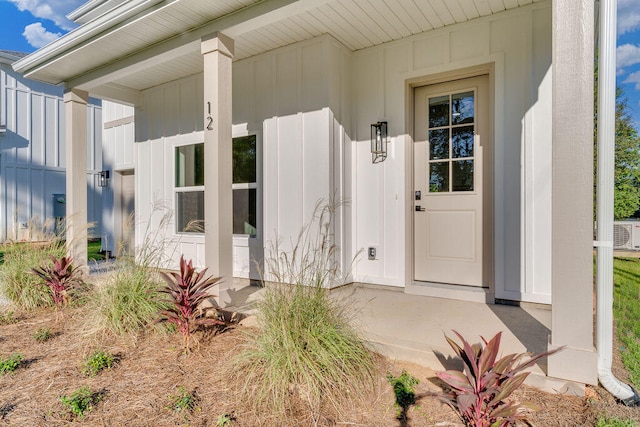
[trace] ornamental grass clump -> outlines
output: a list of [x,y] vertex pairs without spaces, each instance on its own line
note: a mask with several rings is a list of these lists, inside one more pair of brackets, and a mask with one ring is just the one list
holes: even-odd
[[74,286],[81,282],[80,276],[81,270],[74,269],[71,257],[64,256],[59,259],[52,255],[50,256],[51,264],[46,264],[40,267],[31,269],[34,274],[42,279],[45,285],[49,288],[53,302],[57,310],[61,310],[67,306],[69,301],[70,292]]
[[168,304],[160,298],[158,292],[163,286],[163,282],[157,270],[167,266],[167,247],[171,242],[163,238],[172,219],[172,212],[159,205],[153,207],[151,217],[143,234],[142,244],[135,248],[135,257],[124,256],[115,262],[114,269],[106,281],[95,289],[88,299],[86,320],[83,329],[85,335],[113,334],[123,336],[127,335],[133,338],[138,334],[152,327],[159,331],[164,331],[156,323],[158,312],[169,308]]
[[522,372],[540,359],[561,350],[561,348],[531,357],[528,353],[506,355],[498,360],[501,332],[497,334],[488,342],[481,336],[482,343],[470,344],[458,332],[453,331],[462,342],[462,347],[445,335],[445,338],[463,363],[465,371],[448,370],[444,372],[438,372],[437,376],[452,389],[442,397],[443,401],[456,410],[464,423],[472,427],[501,427],[514,425],[516,421],[526,419],[527,411],[538,409],[532,404],[506,400],[523,384],[530,372]]
[[267,284],[263,297],[257,304],[257,313],[260,329],[252,336],[234,362],[234,376],[243,398],[253,403],[256,413],[281,419],[285,418],[297,408],[306,406],[315,420],[324,405],[329,404],[339,411],[345,402],[363,395],[363,391],[375,388],[374,375],[376,368],[372,354],[350,324],[349,314],[353,310],[330,296],[327,286],[340,283],[343,278],[338,259],[338,249],[333,240],[331,220],[338,204],[317,205],[312,222],[301,230],[291,251],[280,250],[277,244],[271,248],[269,257],[265,259],[267,275],[273,282]]
[[6,243],[1,246],[4,254],[4,261],[0,269],[0,293],[10,300],[17,307],[24,310],[33,310],[40,307],[50,307],[54,305],[50,289],[42,285],[42,279],[32,273],[32,268],[43,265],[50,257],[61,258],[65,256],[66,250],[62,241],[55,239],[45,241],[35,242]]
[[153,324],[157,317],[158,312],[167,308],[167,304],[158,298],[158,290],[163,286],[158,274],[148,266],[135,264],[131,259],[121,263],[102,286],[97,287],[93,293],[88,297],[87,316],[84,328],[87,335],[110,333],[118,335],[131,335],[141,332]]
[[180,272],[161,272],[160,274],[167,286],[159,290],[160,293],[167,295],[166,302],[170,307],[160,312],[161,317],[160,322],[165,321],[174,325],[183,336],[183,344],[185,351],[189,351],[194,332],[199,326],[208,325],[224,325],[224,322],[216,318],[205,317],[206,311],[215,310],[214,307],[201,307],[202,303],[215,296],[211,294],[211,289],[219,283],[221,278],[206,275],[207,268],[197,272],[191,260],[187,262],[182,255],[180,261]]

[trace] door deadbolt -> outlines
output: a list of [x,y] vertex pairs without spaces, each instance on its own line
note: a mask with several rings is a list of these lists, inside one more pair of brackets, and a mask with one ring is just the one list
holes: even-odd
[[415,191],[415,200],[421,200],[421,191]]

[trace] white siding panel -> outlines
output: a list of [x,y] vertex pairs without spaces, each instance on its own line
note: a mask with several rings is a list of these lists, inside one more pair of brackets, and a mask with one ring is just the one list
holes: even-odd
[[29,92],[17,91],[16,94],[16,141],[16,163],[30,163],[30,146],[29,142],[30,134],[30,113]]
[[64,168],[66,167],[66,145],[64,142],[66,130],[66,126],[64,110],[64,103],[62,99],[58,99],[58,124],[57,128],[58,132],[57,137],[59,142],[58,153],[58,166]]
[[44,140],[43,117],[43,96],[39,94],[32,94],[31,95],[31,141],[30,145],[31,149],[31,165],[42,165],[44,157]]
[[39,218],[42,222],[46,217],[46,205],[48,201],[45,192],[44,194],[45,184],[45,169],[31,169],[31,194],[32,198],[31,203],[32,212],[30,216]]
[[[355,250],[377,245],[379,260],[371,261],[361,258],[355,270],[356,279],[374,283],[401,285],[412,276],[403,266],[406,243],[404,217],[406,176],[412,172],[405,167],[405,135],[413,131],[406,128],[407,118],[406,80],[489,63],[496,63],[494,135],[494,188],[496,297],[536,302],[549,303],[550,247],[551,243],[549,174],[550,158],[550,83],[551,21],[549,3],[546,2],[447,27],[355,53],[353,70],[356,100],[353,159],[347,163],[353,167]],[[413,2],[436,26],[448,19],[447,12],[457,19],[485,14],[505,8],[503,1],[460,1],[458,7],[447,2]],[[391,138],[388,160],[378,165],[371,165],[369,149],[369,125],[379,119],[388,120]],[[526,216],[528,232],[523,232],[523,220]],[[418,20],[419,14],[411,13]],[[515,6],[512,0],[507,6]]]
[[59,165],[58,158],[58,148],[59,144],[57,127],[58,119],[58,112],[57,108],[58,104],[56,98],[46,97],[44,110],[45,118],[45,164],[48,166],[55,167]]
[[326,200],[332,192],[330,185],[333,166],[331,157],[332,149],[329,145],[332,141],[333,135],[329,135],[329,124],[328,109],[304,113],[302,117],[302,132],[303,150],[301,158],[302,172],[298,177],[302,177],[301,183],[303,188],[302,195],[303,204],[302,219],[307,223],[314,213],[314,209],[318,201],[322,199]]
[[[0,87],[3,106],[0,111],[7,116],[0,117],[0,123],[8,125],[9,132],[2,136],[0,147],[0,191],[2,211],[0,215],[0,238],[27,239],[38,238],[27,229],[18,227],[19,223],[28,224],[41,224],[51,216],[53,207],[52,194],[65,192],[64,163],[64,107],[61,88],[26,79],[5,66],[0,66]],[[96,128],[95,121],[100,122],[100,107],[93,99],[88,108],[88,138],[89,152],[99,154],[101,141],[100,134],[101,123]],[[88,216],[93,217],[100,213],[95,204],[96,197],[89,192]],[[100,156],[89,158],[89,169],[88,176],[93,177],[93,168],[100,167]]]
[[432,67],[445,63],[448,59],[448,39],[446,34],[439,34],[441,35],[431,37],[419,38],[412,42],[413,52],[413,65],[415,69],[420,69]]
[[[287,186],[279,191],[278,206],[278,231],[281,236],[295,236],[306,220],[301,202],[303,198],[303,180],[304,174],[303,161],[302,118],[300,114],[278,117],[277,123],[278,129],[278,168],[278,181]],[[288,238],[283,243],[288,243]]]

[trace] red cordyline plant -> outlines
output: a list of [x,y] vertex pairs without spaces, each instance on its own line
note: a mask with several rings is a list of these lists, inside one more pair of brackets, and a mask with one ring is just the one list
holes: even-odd
[[457,410],[461,418],[467,426],[480,427],[502,427],[512,425],[518,420],[525,419],[527,410],[538,410],[533,404],[505,400],[523,384],[530,372],[522,372],[542,358],[561,350],[561,348],[534,356],[524,353],[506,355],[497,361],[501,337],[501,331],[488,342],[481,336],[483,343],[469,344],[457,331],[453,331],[462,342],[462,347],[445,335],[446,340],[464,363],[464,372],[453,370],[436,373],[439,378],[451,387],[451,391],[443,396],[442,400]]
[[80,270],[74,269],[71,257],[63,257],[59,259],[52,255],[50,257],[52,264],[47,264],[39,268],[32,268],[32,272],[44,280],[45,284],[50,288],[54,304],[57,310],[61,310],[68,304],[69,298],[69,291],[80,281],[79,276]]
[[181,255],[180,264],[180,272],[160,272],[168,287],[160,290],[159,292],[169,295],[170,308],[160,312],[161,317],[160,322],[165,321],[175,325],[182,335],[185,350],[189,351],[193,332],[201,325],[221,325],[225,323],[218,319],[204,317],[205,310],[198,308],[204,300],[214,296],[210,294],[211,288],[220,282],[221,277],[206,276],[206,268],[198,273],[193,266],[192,261],[187,261]]

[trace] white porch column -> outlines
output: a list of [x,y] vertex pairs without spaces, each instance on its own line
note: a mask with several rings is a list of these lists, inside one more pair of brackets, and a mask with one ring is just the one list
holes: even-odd
[[65,115],[66,173],[66,226],[67,252],[73,259],[76,266],[86,269],[87,263],[87,145],[87,114],[88,92],[72,88],[66,90],[64,94]]
[[205,171],[204,175],[205,193],[205,262],[211,273],[222,277],[224,281],[217,290],[218,302],[223,307],[230,303],[229,290],[233,285],[232,198],[232,62],[234,51],[234,40],[218,32],[202,38],[201,45],[201,52],[204,58],[204,147]]
[[566,349],[550,357],[548,361],[548,376],[592,384],[597,384],[597,355],[594,349],[593,326],[593,136],[594,44],[594,2],[579,0],[558,0],[552,2],[553,85],[552,112],[552,152],[553,158],[552,181],[552,327],[550,348],[566,345]]

